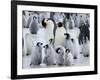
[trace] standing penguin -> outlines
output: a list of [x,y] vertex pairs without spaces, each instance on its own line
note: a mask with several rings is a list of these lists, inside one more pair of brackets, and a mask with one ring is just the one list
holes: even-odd
[[56,63],[55,56],[55,52],[51,45],[48,45],[48,44],[44,46],[45,50],[44,49],[45,55],[43,62],[44,63],[47,65],[55,65]]
[[64,33],[66,33],[66,31],[62,22],[59,22],[57,25],[57,27],[55,33],[55,46],[60,46],[58,45],[64,46],[64,42],[65,38]]
[[71,39],[70,34],[66,33],[64,35],[66,36],[65,41],[65,47],[64,45],[65,48],[70,50],[73,55],[74,55],[74,50],[73,43],[73,39]]
[[86,42],[84,39],[83,47],[82,48],[82,52],[84,57],[88,57],[90,54],[89,55],[90,51],[90,43],[88,39],[88,37],[86,37]]
[[26,14],[26,12],[24,10],[22,13],[22,28],[26,28],[27,26]]
[[73,64],[73,56],[70,50],[68,49],[65,50],[65,54],[64,58],[65,56],[64,60],[64,64],[67,66],[72,66]]
[[63,47],[57,47],[56,50],[56,63],[59,67],[60,66],[64,64],[64,56],[65,52]]
[[73,41],[74,53],[73,52],[74,59],[75,59],[79,60],[80,56],[80,48],[79,44],[78,39],[73,38],[72,41]]
[[37,16],[36,15],[32,17],[34,18],[32,19],[29,27],[31,34],[37,34],[37,32],[39,28],[38,23]]
[[46,18],[42,20],[42,26],[44,27],[45,31],[45,39],[48,45],[50,39],[54,39],[54,28],[55,24],[53,20],[49,18]]
[[36,44],[36,47],[32,49],[31,57],[31,61],[30,66],[33,65],[40,65],[42,60],[42,47],[43,43],[39,42]]
[[27,21],[27,27],[28,29],[32,20],[32,14],[30,12],[28,15],[29,17]]

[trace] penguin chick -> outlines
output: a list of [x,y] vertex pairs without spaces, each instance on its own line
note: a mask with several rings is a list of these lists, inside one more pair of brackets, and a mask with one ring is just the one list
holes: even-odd
[[36,46],[33,50],[32,48],[31,61],[30,66],[33,65],[40,65],[42,60],[42,47],[43,43],[39,42],[37,42]]
[[64,64],[67,66],[72,66],[73,64],[73,56],[70,50],[68,49],[66,49],[65,52]]
[[88,37],[86,37],[86,41],[84,41],[82,49],[83,56],[85,57],[89,57],[90,53],[89,55],[90,51],[90,43],[88,39]]
[[47,65],[55,65],[56,63],[55,56],[55,52],[51,45],[48,45],[48,44],[44,46],[45,50],[44,49],[45,55],[43,62],[44,63]]
[[37,18],[36,16],[33,16],[33,18],[31,22],[29,27],[31,34],[37,34],[37,32],[39,29]]
[[57,49],[56,47],[56,55],[57,53],[56,58],[56,64],[59,66],[63,65],[64,61],[64,51],[62,47],[58,47]]
[[64,45],[65,48],[70,50],[72,54],[74,54],[74,50],[73,43],[73,39],[71,39],[70,34],[66,33],[64,35],[66,36],[65,41],[65,47]]

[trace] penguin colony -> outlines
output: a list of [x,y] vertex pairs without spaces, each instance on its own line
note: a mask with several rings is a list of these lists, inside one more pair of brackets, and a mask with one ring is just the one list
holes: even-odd
[[23,57],[26,56],[31,56],[30,63],[29,61],[30,65],[29,66],[35,65],[40,66],[42,67],[43,65],[48,66],[74,66],[74,60],[79,60],[81,54],[84,58],[87,57],[89,57],[90,53],[90,33],[90,29],[89,31],[90,26],[89,21],[90,21],[89,14],[68,13],[54,12],[48,12],[30,11],[23,11],[22,14],[22,22],[23,34],[22,41],[23,53]]

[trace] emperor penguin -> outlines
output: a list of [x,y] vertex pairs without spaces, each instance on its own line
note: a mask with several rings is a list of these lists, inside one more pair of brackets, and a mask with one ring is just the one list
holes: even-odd
[[44,18],[42,21],[42,26],[44,27],[45,35],[45,39],[48,45],[50,39],[54,39],[54,28],[55,24],[53,20],[50,18]]
[[64,58],[65,50],[63,46],[59,46],[55,49],[56,53],[56,65],[60,66],[64,65]]
[[84,57],[89,57],[90,53],[90,40],[89,42],[88,37],[86,37],[86,42],[85,39],[82,47],[82,52]]
[[44,63],[48,66],[49,65],[56,65],[55,54],[56,54],[54,48],[53,50],[52,46],[47,44],[47,45],[44,46],[45,50],[44,48],[45,56],[43,62]]
[[26,12],[24,10],[22,13],[22,28],[26,28],[27,26]]
[[42,47],[43,43],[39,42],[38,41],[35,47],[35,48],[32,49],[31,58],[30,66],[33,65],[40,65],[42,61]]
[[34,44],[35,46],[37,42],[39,37],[38,35],[31,35],[33,34],[26,32],[25,34],[24,32],[28,30],[26,30],[23,32],[23,40],[24,38],[23,42],[24,40],[23,44],[24,42],[23,50],[24,48],[23,55],[27,56],[30,55],[31,55],[32,48],[34,47]]
[[80,48],[78,40],[74,38],[72,38],[74,50],[73,54],[74,58],[75,59],[79,60],[80,56]]
[[64,60],[64,64],[67,66],[72,66],[73,64],[73,56],[70,50],[71,49],[66,49],[65,52],[64,58],[65,56]]
[[53,45],[58,46],[60,46],[58,45],[64,46],[64,42],[65,38],[64,33],[66,33],[66,31],[64,27],[64,24],[61,22],[60,21],[57,25],[57,27],[55,33],[55,44]]
[[73,42],[73,38],[72,40],[70,34],[66,33],[64,35],[66,36],[65,41],[65,45],[64,46],[65,48],[70,50],[70,51],[74,56],[74,49],[73,45],[74,47]]
[[37,33],[39,29],[38,23],[37,16],[33,16],[33,18],[32,19],[29,27],[31,34],[37,34]]

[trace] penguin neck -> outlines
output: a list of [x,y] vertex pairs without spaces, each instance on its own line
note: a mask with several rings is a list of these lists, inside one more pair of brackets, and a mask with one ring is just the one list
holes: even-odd
[[60,27],[57,27],[57,30],[64,31],[65,32],[64,26]]

